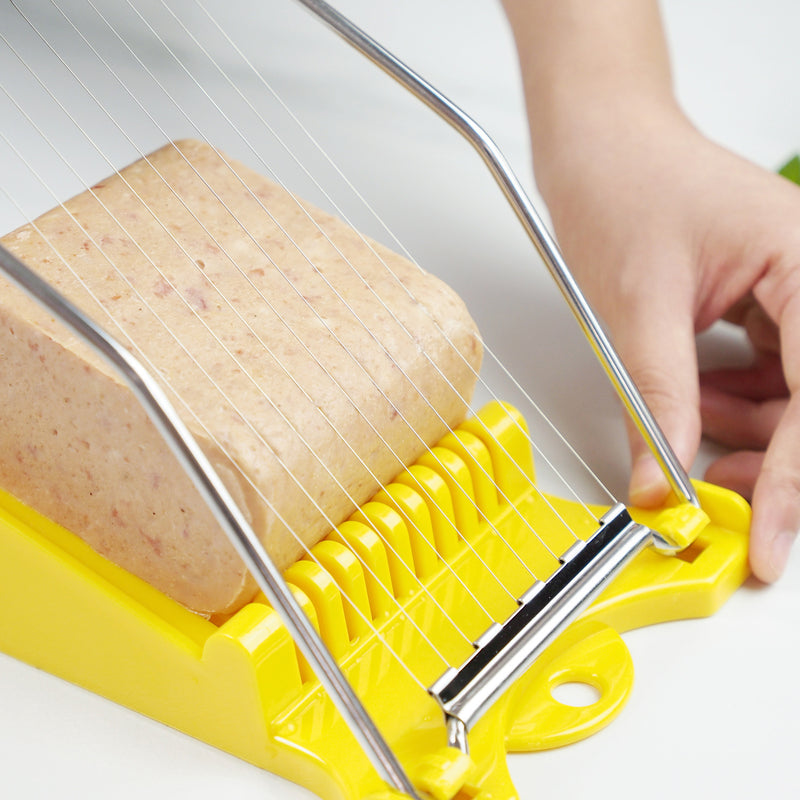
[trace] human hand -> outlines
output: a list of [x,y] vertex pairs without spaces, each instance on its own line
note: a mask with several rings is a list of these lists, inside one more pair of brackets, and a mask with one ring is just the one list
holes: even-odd
[[[623,359],[683,464],[689,467],[697,452],[701,432],[734,449],[710,466],[705,478],[753,499],[750,563],[756,576],[768,582],[780,576],[800,524],[800,188],[737,157],[703,138],[672,104],[628,104],[584,117],[574,139],[548,143],[537,166],[537,176],[568,264],[606,324]],[[695,335],[722,317],[744,326],[754,350],[753,364],[744,369],[715,371],[698,378]],[[629,494],[633,504],[649,506],[662,502],[669,490],[665,480],[637,432],[631,431],[632,474]]]

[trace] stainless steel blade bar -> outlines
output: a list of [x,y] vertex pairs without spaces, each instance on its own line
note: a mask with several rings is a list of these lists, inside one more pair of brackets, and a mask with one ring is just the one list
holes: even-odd
[[507,198],[560,289],[626,409],[679,500],[700,506],[692,484],[634,382],[567,266],[556,243],[502,153],[484,129],[462,110],[390,52],[323,0],[297,0],[363,54],[424,102],[462,134],[478,151]]
[[402,766],[365,709],[312,624],[303,612],[268,554],[224,485],[159,385],[138,360],[75,306],[6,249],[0,246],[0,269],[16,285],[52,313],[115,368],[129,386],[193,483],[286,626],[295,641],[380,776],[389,786],[414,798],[418,796]]
[[476,643],[476,651],[458,668],[447,671],[429,690],[442,707],[447,725],[449,745],[468,753],[468,733],[490,707],[534,662],[542,653],[636,555],[652,543],[659,535],[632,520],[626,508],[618,504],[600,519],[600,526],[592,537],[577,547],[573,546],[562,558],[562,565],[547,581],[535,583],[520,599],[518,608],[504,623],[492,626]]

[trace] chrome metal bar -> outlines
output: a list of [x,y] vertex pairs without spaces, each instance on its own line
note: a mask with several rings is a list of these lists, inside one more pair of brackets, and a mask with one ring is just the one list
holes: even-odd
[[138,360],[75,306],[6,249],[0,246],[0,270],[16,285],[53,314],[112,365],[128,384],[208,506],[278,614],[380,776],[392,788],[416,798],[416,791],[401,765],[362,704],[313,626],[300,607],[263,546],[211,465],[159,385]]
[[502,624],[493,626],[476,644],[476,650],[460,667],[447,672],[428,690],[442,707],[446,720],[449,745],[468,753],[468,732],[497,699],[535,660],[607,585],[612,578],[638,553],[651,543],[655,534],[647,528],[634,522],[624,506],[618,504],[600,520],[600,527],[584,545],[571,548],[562,558],[562,566],[545,582],[536,582],[521,599],[518,609]]
[[440,115],[465,137],[480,154],[511,205],[555,280],[615,389],[663,472],[673,491],[680,500],[700,506],[692,484],[634,382],[596,317],[565,262],[556,243],[502,153],[484,129],[462,110],[390,52],[323,0],[297,0],[348,42]]

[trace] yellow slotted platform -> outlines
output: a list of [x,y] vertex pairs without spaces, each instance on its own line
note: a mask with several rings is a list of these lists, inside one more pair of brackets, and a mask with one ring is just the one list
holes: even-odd
[[[544,655],[472,731],[470,758],[448,750],[441,711],[425,690],[450,664],[459,664],[471,651],[470,640],[514,611],[514,598],[530,586],[532,572],[543,579],[557,567],[557,560],[531,531],[543,533],[552,552],[561,553],[574,541],[568,526],[584,538],[595,531],[582,505],[540,495],[533,485],[533,464],[522,418],[513,409],[494,402],[451,434],[313,549],[315,557],[295,563],[285,575],[373,717],[418,786],[436,798],[516,797],[505,763],[506,751],[556,747],[590,735],[613,719],[630,692],[633,669],[619,632],[654,622],[712,614],[746,577],[749,508],[733,494],[705,484],[696,485],[709,522],[685,508],[633,513],[640,521],[664,532],[698,537],[685,552],[670,558],[649,550],[641,554],[586,613]],[[73,536],[5,494],[0,503],[0,649],[303,785],[327,798],[390,797],[297,650],[275,612],[257,598],[224,622],[202,619],[101,557]],[[579,708],[559,704],[551,693],[556,684],[574,681],[589,683],[601,693],[596,704]],[[508,542],[520,558],[509,557]]]

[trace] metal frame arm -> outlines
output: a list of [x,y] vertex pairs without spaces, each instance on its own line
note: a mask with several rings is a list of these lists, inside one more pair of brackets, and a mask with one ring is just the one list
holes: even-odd
[[571,273],[556,243],[501,152],[485,130],[461,109],[396,57],[323,0],[297,0],[358,50],[441,116],[469,141],[481,156],[515,212],[562,293],[626,409],[679,500],[700,506],[694,487],[634,382]]

